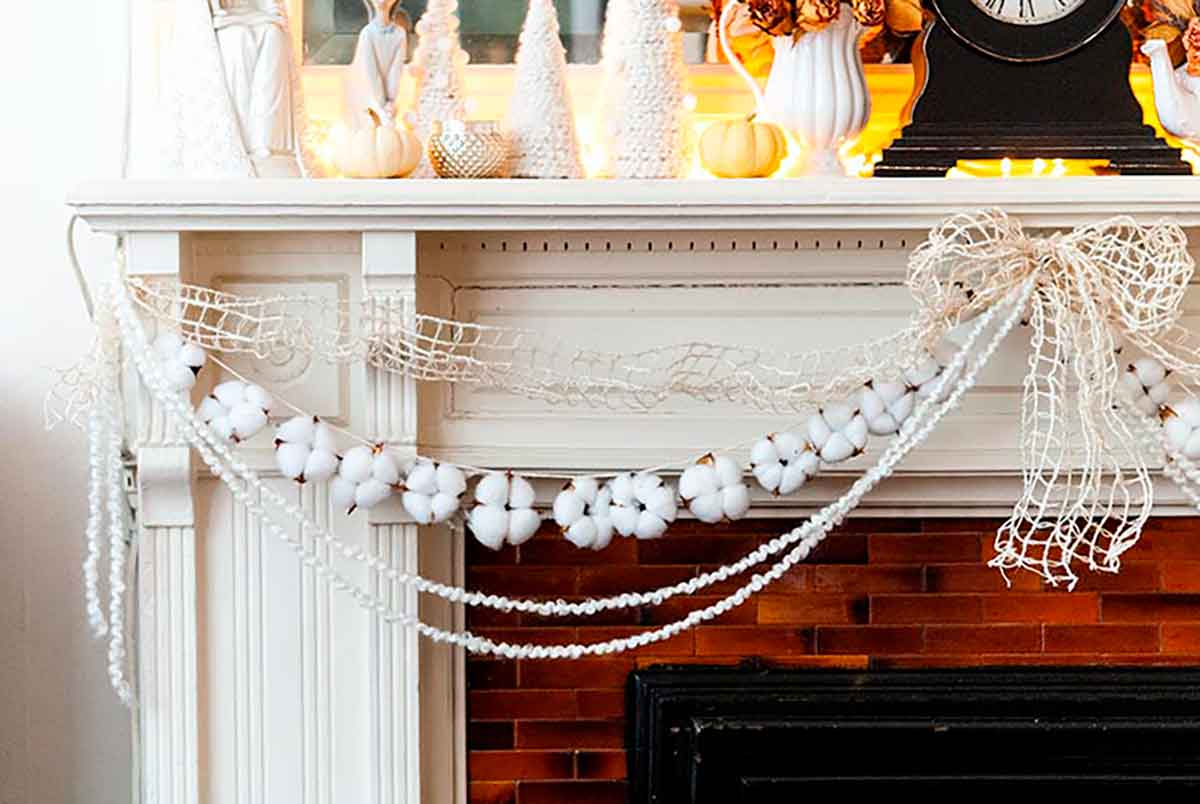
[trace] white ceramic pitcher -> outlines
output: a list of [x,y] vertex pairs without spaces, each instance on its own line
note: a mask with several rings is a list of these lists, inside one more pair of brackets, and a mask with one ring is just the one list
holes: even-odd
[[806,151],[800,170],[811,175],[846,175],[838,153],[844,143],[857,137],[866,126],[872,107],[858,41],[865,29],[854,17],[849,8],[843,7],[835,21],[818,31],[805,33],[797,39],[790,36],[773,36],[774,62],[764,91],[743,66],[732,50],[727,29],[738,4],[727,2],[718,26],[722,48],[729,63],[750,88],[755,98],[759,118],[777,123],[789,131]]

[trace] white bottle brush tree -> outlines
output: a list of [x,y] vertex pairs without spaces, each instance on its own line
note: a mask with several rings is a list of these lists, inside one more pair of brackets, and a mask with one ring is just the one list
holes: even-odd
[[613,56],[618,60],[614,102],[617,117],[612,128],[613,164],[617,178],[681,178],[686,171],[685,67],[683,57],[682,27],[677,0],[623,0],[628,5],[621,11],[629,26]]
[[511,174],[516,177],[535,178],[583,178],[583,169],[566,78],[566,57],[559,35],[559,24],[553,0],[530,0],[516,59],[515,85],[507,123],[510,140]]
[[[470,58],[461,46],[459,36],[459,20],[456,14],[458,6],[457,0],[429,0],[426,10],[416,25],[418,40],[410,70],[416,81],[416,100],[411,121],[416,134],[427,148],[435,121],[461,120],[465,118],[465,86],[464,69]],[[426,155],[415,172],[413,177],[428,178],[435,175]]]

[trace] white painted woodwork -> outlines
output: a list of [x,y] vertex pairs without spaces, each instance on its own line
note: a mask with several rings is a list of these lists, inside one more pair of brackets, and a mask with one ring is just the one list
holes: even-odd
[[[1066,227],[1127,213],[1148,221],[1168,215],[1200,234],[1200,183],[1187,178],[1046,181],[844,180],[693,182],[134,182],[85,186],[71,200],[93,229],[130,234],[128,271],[150,279],[182,279],[245,294],[303,292],[351,303],[388,304],[388,315],[411,316],[417,311],[473,321],[535,328],[580,345],[624,349],[699,339],[793,350],[851,342],[896,330],[914,310],[904,283],[907,256],[935,222],[957,210],[1003,207],[1031,227]],[[169,804],[363,801],[380,804],[465,800],[463,663],[460,655],[379,620],[332,591],[253,521],[216,480],[200,474],[142,393],[130,393],[131,438],[140,465],[139,645],[142,801]],[[561,408],[472,386],[423,385],[375,370],[298,359],[280,364],[238,363],[284,397],[410,456],[416,452],[478,465],[578,472],[638,467],[749,439],[792,423],[758,411],[672,398],[656,410]],[[1018,331],[956,415],[868,500],[862,515],[1000,514],[1009,509],[1018,484],[1017,415],[1025,346]],[[352,519],[331,511],[323,489],[285,484],[275,471],[269,433],[242,447],[244,458],[341,535],[401,569],[461,583],[463,534],[415,527],[395,500]],[[462,627],[463,612],[342,566],[399,608],[441,625]],[[795,517],[843,488],[854,469],[827,476],[790,501],[758,497],[758,516]],[[1182,513],[1181,499],[1163,488],[1160,512]],[[1191,296],[1187,320],[1200,317],[1200,297]],[[538,498],[548,504],[557,486],[543,482]],[[220,379],[209,368],[198,395]]]

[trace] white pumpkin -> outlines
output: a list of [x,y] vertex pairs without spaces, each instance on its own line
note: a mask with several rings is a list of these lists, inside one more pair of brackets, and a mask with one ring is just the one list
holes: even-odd
[[338,165],[343,175],[349,178],[361,178],[372,179],[405,177],[417,167],[422,157],[423,148],[419,139],[411,131],[383,124],[374,110],[368,110],[373,125],[353,132],[341,145],[338,152]]

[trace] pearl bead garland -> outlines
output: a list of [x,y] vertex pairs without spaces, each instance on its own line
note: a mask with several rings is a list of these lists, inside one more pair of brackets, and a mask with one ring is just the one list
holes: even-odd
[[[296,552],[305,566],[385,621],[406,624],[433,641],[451,643],[474,653],[489,653],[507,658],[576,658],[620,652],[660,641],[728,612],[805,560],[827,535],[916,446],[923,442],[941,419],[955,408],[1019,318],[1035,286],[1031,279],[1022,286],[1007,317],[968,371],[960,374],[970,350],[1003,305],[996,305],[976,321],[973,330],[935,390],[918,408],[876,466],[855,482],[850,491],[799,527],[761,547],[734,564],[674,586],[639,594],[629,594],[577,604],[516,600],[450,587],[394,570],[360,549],[341,542],[312,522],[298,505],[287,501],[268,487],[205,428],[178,395],[171,393],[158,364],[146,359],[148,345],[121,283],[115,284],[114,301],[121,332],[140,375],[156,401],[177,418],[182,435],[197,451],[210,470],[224,482],[249,513]],[[605,609],[660,604],[676,594],[688,594],[741,573],[794,544],[792,551],[729,596],[682,619],[634,636],[589,644],[552,646],[500,644],[467,632],[451,632],[421,623],[416,617],[399,612],[350,581],[303,542],[307,529],[328,547],[387,574],[393,580],[456,602],[495,608],[561,615],[592,614]],[[301,524],[301,536],[294,537],[270,518],[263,497]],[[944,401],[937,401],[952,377],[955,385]]]

